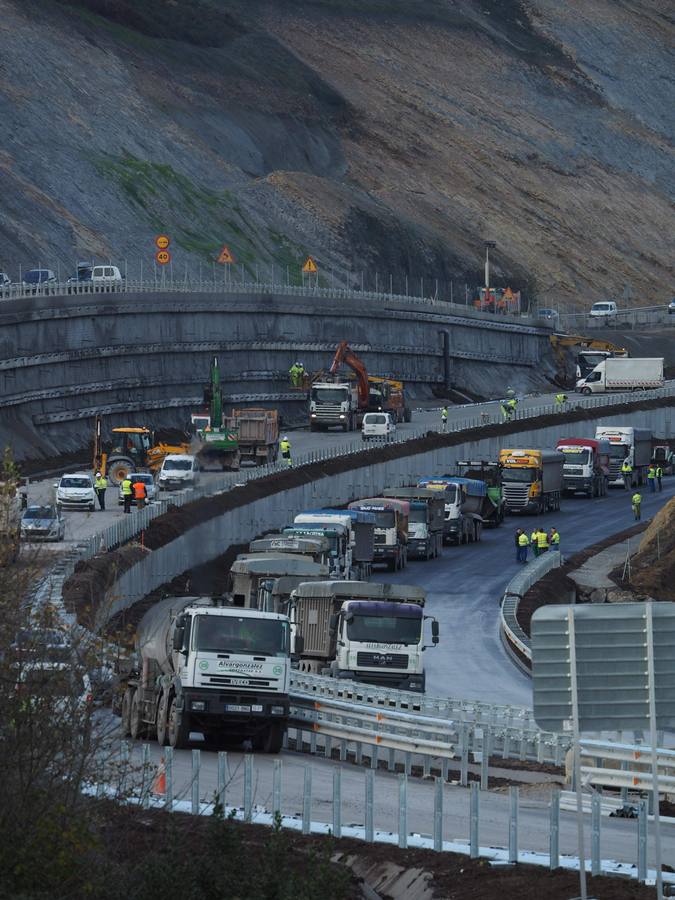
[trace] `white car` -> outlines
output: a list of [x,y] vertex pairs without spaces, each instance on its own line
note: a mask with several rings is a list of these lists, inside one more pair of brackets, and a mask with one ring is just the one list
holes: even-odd
[[96,495],[92,475],[86,472],[63,475],[56,486],[56,498],[57,506],[63,507],[86,508],[91,511],[95,510]]
[[184,454],[172,454],[165,457],[158,478],[158,490],[177,490],[195,487],[199,479],[199,467],[195,456]]
[[601,301],[593,304],[588,315],[592,318],[616,319],[618,314],[618,308],[616,302],[612,301]]
[[118,267],[110,265],[97,265],[92,268],[91,273],[91,283],[98,284],[120,285],[122,282],[122,276]]
[[379,439],[388,440],[396,431],[396,425],[391,414],[387,412],[378,412],[376,413],[366,413],[363,418],[362,429],[362,440]]
[[[139,481],[144,483],[146,490],[146,502],[150,502],[156,499],[157,492],[154,477],[150,472],[137,472],[135,473],[130,473],[129,477],[132,483]],[[120,482],[118,498],[118,504],[122,505],[124,501],[123,498],[122,484]],[[131,502],[135,504],[135,499]]]

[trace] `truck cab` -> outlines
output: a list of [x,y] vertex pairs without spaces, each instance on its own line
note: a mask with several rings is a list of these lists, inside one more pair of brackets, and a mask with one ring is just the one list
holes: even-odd
[[407,487],[403,488],[387,489],[383,492],[385,497],[408,501],[410,505],[408,523],[408,533],[407,548],[408,556],[427,560],[435,558],[441,554],[445,515],[445,506],[443,498],[439,492],[424,488]]
[[374,521],[374,562],[384,562],[392,572],[403,569],[407,563],[408,522],[410,511],[409,501],[383,497],[361,499],[350,503],[348,508],[350,512],[370,515]]
[[313,383],[310,392],[309,414],[310,430],[314,431],[334,426],[339,426],[345,431],[354,430],[356,423],[359,406],[357,386],[353,382],[345,381],[318,381]]
[[330,578],[347,579],[351,570],[351,553],[350,532],[347,526],[343,523],[334,522],[330,524],[324,525],[318,522],[311,521],[285,528],[281,534],[288,537],[310,537],[317,536],[325,540],[329,544],[328,557],[325,561],[329,568]]
[[564,455],[563,478],[563,488],[565,493],[572,494],[583,491],[589,498],[606,496],[609,479],[610,441],[581,438],[563,438],[558,441],[557,448]]
[[425,594],[421,588],[405,585],[373,584],[365,582],[316,582],[301,585],[292,593],[289,616],[295,633],[294,656],[301,670],[326,674],[336,677],[423,693],[425,686],[423,654],[428,647],[424,643],[424,621],[431,619],[431,647],[438,643],[439,634],[437,620],[423,614]]
[[622,468],[625,461],[629,462],[632,470],[630,480],[630,486],[641,485],[652,457],[652,433],[650,429],[635,428],[631,426],[597,426],[595,436],[597,440],[605,440],[609,442],[609,484],[625,486]]
[[294,525],[305,526],[309,524],[317,524],[330,527],[336,524],[344,526],[349,536],[348,564],[349,568],[343,577],[347,578],[360,577],[368,577],[374,556],[374,544],[375,516],[368,512],[345,509],[318,509],[300,513],[294,520]]
[[[278,612],[280,608],[274,609],[269,606],[269,599],[272,595],[282,603],[283,597],[278,588],[273,590],[273,583],[283,577],[286,585],[291,584],[293,588],[303,581],[325,580],[330,574],[328,566],[315,562],[309,557],[280,553],[276,555],[253,554],[245,558],[239,558],[232,563],[228,580],[228,594],[234,606]],[[266,590],[260,591],[264,584]]]
[[484,482],[459,476],[435,476],[421,479],[418,483],[418,487],[441,492],[444,499],[445,518],[444,523],[444,541],[458,545],[479,541],[482,534],[482,509],[488,492]]
[[502,469],[502,485],[506,508],[511,512],[523,512],[540,514],[560,508],[560,498],[563,486],[563,476],[564,456],[556,450],[522,449],[502,449],[499,454],[499,462]]

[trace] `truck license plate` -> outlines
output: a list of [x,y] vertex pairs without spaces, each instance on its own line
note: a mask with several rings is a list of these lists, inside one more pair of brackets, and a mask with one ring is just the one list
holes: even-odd
[[226,711],[231,712],[250,712],[250,706],[244,705],[226,704]]

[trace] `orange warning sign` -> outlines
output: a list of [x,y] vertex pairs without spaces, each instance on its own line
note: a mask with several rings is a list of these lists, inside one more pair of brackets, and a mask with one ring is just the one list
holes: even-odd
[[166,250],[170,245],[170,238],[166,235],[162,234],[157,236],[155,240],[156,247],[160,250]]
[[166,250],[159,250],[155,255],[155,259],[158,264],[163,265],[168,264],[171,260],[171,254]]
[[233,255],[228,246],[223,246],[219,256],[218,257],[217,262],[221,264],[233,264],[235,260]]
[[302,272],[306,274],[317,274],[318,270],[316,263],[310,255],[305,262],[302,268]]

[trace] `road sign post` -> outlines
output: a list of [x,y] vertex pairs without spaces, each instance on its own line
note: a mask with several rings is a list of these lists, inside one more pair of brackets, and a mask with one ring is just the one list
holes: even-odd
[[309,285],[311,286],[313,275],[315,279],[315,287],[318,286],[318,267],[314,259],[309,255],[302,267],[302,282],[304,287],[305,276],[307,276]]

